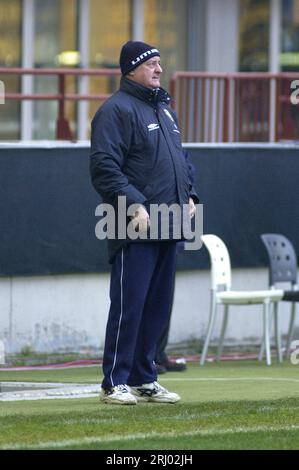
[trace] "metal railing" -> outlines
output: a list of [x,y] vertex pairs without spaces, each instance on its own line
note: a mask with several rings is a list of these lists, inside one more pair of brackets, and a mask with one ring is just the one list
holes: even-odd
[[58,79],[58,88],[57,93],[19,93],[5,92],[5,100],[15,100],[22,101],[26,100],[35,101],[58,101],[58,113],[56,121],[56,138],[64,140],[74,140],[70,127],[69,121],[67,120],[65,111],[66,101],[93,101],[95,100],[100,102],[105,100],[111,95],[107,93],[92,94],[86,93],[66,93],[66,79],[68,76],[77,77],[83,76],[106,77],[120,76],[120,69],[73,69],[75,68],[59,69],[46,68],[40,69],[12,68],[0,68],[0,78],[2,75],[23,76],[56,76]]
[[[278,74],[264,73],[238,73],[230,74],[202,72],[175,72],[171,78],[169,90],[173,98],[172,105],[177,112],[184,142],[271,142],[285,140],[299,140],[299,105],[292,104],[290,99],[292,82],[299,79],[299,73],[282,73]],[[56,139],[74,140],[66,114],[66,102],[96,101],[100,102],[106,100],[112,93],[102,93],[90,94],[87,87],[76,93],[67,93],[66,77],[120,77],[120,69],[49,69],[0,68],[0,78],[4,75],[10,75],[15,77],[38,76],[54,76],[58,77],[57,88],[57,93],[15,93],[7,91],[5,95],[5,100],[29,101],[58,101],[58,107],[56,125]]]
[[290,99],[292,82],[299,79],[299,73],[282,73],[278,74],[264,73],[238,73],[232,74],[197,72],[176,72],[172,77],[170,85],[170,91],[174,101],[174,107],[178,115],[184,142],[272,142],[284,140],[299,140],[299,105],[292,104]]

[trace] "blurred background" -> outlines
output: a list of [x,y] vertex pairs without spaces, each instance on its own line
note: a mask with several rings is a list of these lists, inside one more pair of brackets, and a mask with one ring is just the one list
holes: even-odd
[[[298,174],[299,104],[290,103],[292,84],[299,88],[299,0],[0,0],[0,79],[5,87],[5,103],[0,105],[0,339],[7,354],[45,353],[44,360],[54,353],[81,352],[99,355],[103,346],[106,320],[109,307],[109,269],[105,243],[96,239],[94,229],[96,224],[95,209],[100,201],[90,182],[88,163],[91,119],[99,106],[118,88],[120,76],[118,60],[121,46],[130,39],[144,41],[160,49],[163,72],[162,86],[169,90],[173,98],[172,104],[178,115],[184,146],[189,151],[196,170],[195,184],[204,207],[204,232],[217,234],[225,241],[231,254],[234,284],[238,289],[263,289],[269,286],[268,259],[260,238],[261,233],[274,232],[285,234],[293,243],[299,256]],[[207,251],[203,248],[198,252],[180,253],[169,345],[177,351],[200,352],[208,321],[210,294],[210,266]],[[237,315],[228,327],[227,342],[232,349],[259,347],[262,328],[259,307],[249,306],[249,315]],[[281,305],[282,335],[287,336],[290,305]],[[220,323],[216,322],[212,343],[219,335]]]
[[[16,67],[42,69],[49,68],[117,69],[120,47],[129,39],[142,40],[160,48],[163,68],[163,87],[169,88],[172,75],[177,71],[197,71],[215,73],[258,72],[295,72],[299,70],[299,0],[0,0],[0,68]],[[39,101],[25,101],[17,99],[7,99],[6,106],[0,109],[0,140],[55,139],[58,106],[57,100]],[[20,93],[29,94],[58,93],[58,76],[42,75],[23,75],[9,74],[1,77],[6,87],[6,93]],[[65,105],[64,114],[70,126],[73,138],[81,140],[89,138],[90,121],[99,104],[97,100],[83,101],[68,100]],[[66,76],[65,93],[98,94],[111,94],[118,86],[118,76],[108,74],[107,76]],[[294,119],[289,115],[289,127],[281,137],[286,138],[298,137],[292,125]],[[282,96],[289,88],[289,80],[281,91]],[[185,140],[194,140],[194,137],[188,136],[186,131]],[[203,140],[201,136],[195,136],[195,140]],[[243,136],[239,140],[253,140]],[[260,137],[254,140],[266,140]]]

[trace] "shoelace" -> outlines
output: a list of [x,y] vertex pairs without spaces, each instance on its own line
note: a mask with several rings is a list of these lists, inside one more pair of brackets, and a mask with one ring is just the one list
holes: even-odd
[[116,389],[122,393],[128,393],[128,389],[127,389],[126,385],[122,384],[115,386],[115,390]]
[[167,389],[163,387],[159,384],[157,383],[159,382],[154,382],[153,385],[154,383],[154,388],[158,391],[168,392],[167,391]]
[[163,392],[168,392],[167,390],[156,382],[153,382],[153,388],[142,387],[138,388],[138,390],[141,396],[148,396],[150,397],[160,392],[165,393]]

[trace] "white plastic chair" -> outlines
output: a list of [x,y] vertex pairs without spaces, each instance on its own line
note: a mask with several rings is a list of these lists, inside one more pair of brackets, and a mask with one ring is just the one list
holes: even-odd
[[249,291],[235,291],[231,290],[231,266],[229,253],[223,241],[216,235],[209,234],[201,237],[204,244],[208,250],[211,262],[211,295],[210,314],[206,336],[203,349],[200,360],[200,365],[204,365],[216,316],[218,304],[224,305],[224,315],[218,347],[217,356],[217,360],[220,360],[223,347],[223,341],[228,319],[229,305],[238,305],[263,304],[263,336],[266,352],[266,360],[267,366],[271,364],[270,340],[269,329],[269,317],[270,305],[278,302],[283,297],[283,291],[278,289]]

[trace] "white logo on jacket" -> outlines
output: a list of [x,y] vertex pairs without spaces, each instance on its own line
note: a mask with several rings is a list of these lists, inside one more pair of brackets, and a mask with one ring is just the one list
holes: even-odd
[[165,109],[163,109],[165,113],[173,123],[174,124],[174,128],[173,131],[180,134],[180,132],[177,126],[173,117],[169,111],[168,110],[164,108]]
[[164,108],[165,109],[163,109],[165,113],[169,118],[169,120],[170,118],[173,123],[174,121],[174,119],[171,114],[168,110]]
[[155,123],[152,123],[147,126],[147,127],[149,131],[153,131],[154,130],[159,129],[159,124]]

